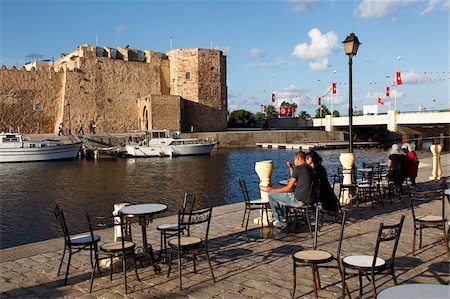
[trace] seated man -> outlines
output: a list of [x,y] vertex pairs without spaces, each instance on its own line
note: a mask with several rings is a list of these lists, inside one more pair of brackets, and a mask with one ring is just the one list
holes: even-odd
[[[290,161],[286,162],[290,170],[291,177],[287,185],[280,188],[267,187],[268,196],[274,219],[273,225],[277,227],[286,227],[284,216],[281,220],[276,208],[280,205],[283,206],[289,206],[298,207],[309,204],[311,191],[311,182],[313,182],[314,176],[312,169],[305,163],[306,154],[302,151],[295,153],[294,160],[295,167],[293,168]],[[295,192],[291,192],[294,187]],[[281,209],[283,213],[285,209]]]

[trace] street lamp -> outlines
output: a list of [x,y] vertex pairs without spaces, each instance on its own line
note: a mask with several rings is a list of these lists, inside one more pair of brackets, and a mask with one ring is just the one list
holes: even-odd
[[349,111],[348,115],[349,119],[349,153],[341,153],[339,158],[342,165],[343,173],[343,181],[342,186],[348,187],[348,189],[345,189],[340,200],[341,204],[346,204],[351,203],[354,197],[354,192],[353,178],[354,178],[353,174],[355,161],[355,157],[353,153],[353,118],[352,83],[352,59],[357,53],[360,43],[358,39],[353,32],[343,41],[344,46],[345,54],[349,56]]
[[356,35],[352,32],[351,34],[346,37],[345,41],[343,41],[344,46],[345,54],[349,56],[349,153],[353,153],[353,127],[352,129],[353,123],[352,119],[353,115],[353,106],[352,101],[353,103],[352,94],[352,59],[357,53],[360,43]]

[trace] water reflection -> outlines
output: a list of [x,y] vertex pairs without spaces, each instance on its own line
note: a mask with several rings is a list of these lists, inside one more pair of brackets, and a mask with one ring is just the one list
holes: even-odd
[[[53,210],[56,204],[62,205],[71,233],[84,232],[88,230],[85,215],[87,211],[96,215],[107,215],[111,213],[114,203],[121,202],[139,203],[160,202],[168,205],[168,211],[160,216],[176,214],[180,206],[185,191],[190,191],[197,196],[196,208],[214,206],[242,201],[242,196],[237,183],[237,178],[245,178],[251,197],[259,197],[259,180],[254,170],[255,162],[263,160],[273,160],[275,167],[273,178],[274,183],[287,178],[289,174],[286,164],[286,160],[292,160],[295,151],[279,150],[237,149],[239,150],[215,150],[211,156],[201,156],[169,158],[129,159],[89,161],[85,160],[7,164],[0,164],[0,173],[2,178],[0,182],[1,216],[1,248],[34,242],[61,236],[60,228],[53,215]],[[388,155],[384,151],[373,149],[355,152],[359,165],[364,161],[369,162],[385,160]],[[330,176],[335,173],[339,163],[339,150],[320,151]]]

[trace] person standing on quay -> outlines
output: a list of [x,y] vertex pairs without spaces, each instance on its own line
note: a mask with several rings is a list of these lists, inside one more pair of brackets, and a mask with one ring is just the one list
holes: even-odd
[[81,119],[80,121],[80,125],[78,131],[78,135],[81,136],[79,135],[84,135],[83,125]]
[[[314,176],[312,169],[305,163],[305,154],[302,150],[295,154],[294,159],[295,168],[290,161],[287,161],[287,165],[290,170],[291,177],[287,185],[280,188],[273,188],[269,185],[265,191],[269,192],[268,197],[274,219],[273,226],[282,228],[286,226],[283,206],[287,206],[298,207],[306,205],[310,203],[311,186]],[[281,215],[279,215],[277,209],[281,210]],[[291,192],[292,188],[296,191]],[[279,209],[280,205],[282,209]]]
[[63,136],[64,134],[64,127],[63,123],[60,123],[58,130],[58,136]]
[[393,181],[399,190],[402,195],[403,191],[402,185],[405,178],[406,172],[405,163],[406,157],[400,151],[398,144],[393,144],[391,150],[389,158],[388,163],[389,170],[387,176],[388,180]]
[[90,134],[96,134],[96,124],[94,120],[93,119],[90,123]]

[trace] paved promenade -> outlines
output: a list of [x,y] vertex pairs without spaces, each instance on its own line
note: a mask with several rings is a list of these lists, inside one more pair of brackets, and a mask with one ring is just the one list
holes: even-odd
[[[312,248],[312,240],[304,227],[291,231],[265,228],[262,232],[255,226],[246,234],[241,227],[243,203],[214,208],[210,234],[210,254],[217,282],[213,283],[204,256],[199,256],[198,274],[193,274],[191,260],[183,270],[183,291],[179,291],[176,261],[173,265],[171,277],[167,278],[167,265],[161,264],[162,274],[156,276],[151,266],[139,267],[138,271],[142,282],[137,281],[133,271],[128,272],[129,294],[125,296],[123,286],[123,273],[116,273],[110,282],[107,268],[102,270],[104,277],[96,277],[92,294],[88,293],[91,270],[88,252],[75,254],[72,260],[68,284],[64,286],[64,275],[56,276],[63,248],[63,238],[0,250],[0,298],[186,298],[289,298],[292,288],[292,252]],[[376,205],[374,210],[370,205],[357,207],[351,206],[345,207],[349,212],[349,219],[345,230],[342,256],[353,254],[373,254],[379,223],[397,223],[402,215],[406,217],[397,253],[396,268],[399,283],[417,283],[450,284],[450,266],[445,247],[436,241],[442,236],[442,231],[431,229],[424,233],[424,247],[412,256],[412,216],[407,195],[402,202],[385,202],[384,207]],[[339,298],[341,293],[340,274],[334,269],[320,269],[322,288],[319,292],[320,298]],[[314,298],[310,267],[298,268],[296,297]],[[431,174],[431,157],[421,160],[417,190],[424,191],[438,190],[438,182],[429,182],[428,178]],[[336,252],[338,229],[337,225],[326,225],[319,236],[318,248]],[[417,213],[440,213],[440,201],[435,193],[430,192],[418,202]],[[155,220],[148,228],[148,239],[155,251],[159,252],[159,234],[155,229],[158,224],[177,221],[175,216]],[[377,292],[394,285],[390,277],[379,277],[376,282]],[[450,172],[450,154],[442,157],[443,175],[448,176]],[[354,299],[358,296],[357,277],[347,280]],[[99,232],[103,241],[112,241],[112,229]],[[369,282],[363,278],[365,299],[372,296]],[[137,243],[141,242],[140,227],[135,227],[133,238]],[[446,214],[450,216],[448,204]]]

